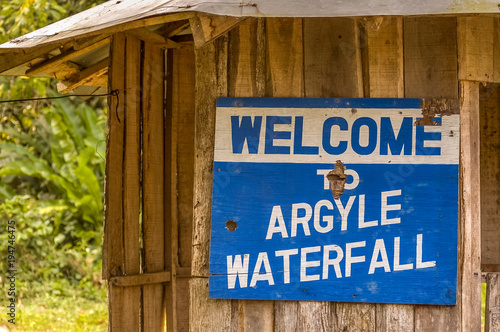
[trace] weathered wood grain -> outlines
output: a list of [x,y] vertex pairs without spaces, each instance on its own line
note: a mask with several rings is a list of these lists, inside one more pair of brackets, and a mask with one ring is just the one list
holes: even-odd
[[211,209],[213,158],[213,148],[215,136],[215,100],[217,96],[227,94],[227,39],[220,49],[221,44],[218,40],[195,51],[196,61],[195,138],[194,180],[193,199],[194,208],[193,217],[193,241],[192,274],[196,276],[208,277]]
[[500,273],[495,273],[491,272],[486,274],[486,280],[487,288],[486,299],[485,322],[485,332],[496,332],[500,331]]
[[481,322],[480,304],[481,300],[481,217],[480,178],[480,127],[479,104],[479,84],[475,82],[462,81],[460,90],[461,114],[461,163],[460,167],[462,183],[461,189],[459,239],[459,264],[462,268],[459,279],[461,283],[461,296],[460,300],[461,314],[461,327],[463,331],[479,331]]
[[[249,18],[229,32],[228,57],[228,96],[235,97],[263,97],[265,93],[265,86],[266,82],[265,77],[265,44],[264,19],[259,19]],[[273,331],[274,321],[274,305],[273,301],[251,301],[239,300],[239,331]]]
[[[457,98],[458,94],[456,20],[455,18],[404,18],[404,38],[405,98]],[[415,331],[431,331],[435,330],[450,331],[460,330],[460,307],[422,306],[416,305],[414,315]],[[460,284],[457,284],[457,292],[459,294]],[[461,302],[458,294],[457,303]]]
[[452,17],[420,17],[418,18],[404,18],[404,58],[405,98],[458,98],[457,63],[457,19]]
[[303,52],[303,38],[302,30],[303,28],[302,19],[298,18],[274,18],[270,19],[266,19],[267,65],[266,74],[267,81],[266,86],[266,96],[273,97],[302,97],[304,93]]
[[480,143],[481,191],[481,261],[482,271],[498,272],[500,267],[500,189],[498,185],[500,181],[500,135],[498,134],[500,130],[500,85],[496,84],[489,84],[485,86],[480,85],[480,124],[481,132]]
[[171,282],[165,285],[164,290],[164,302],[166,310],[167,331],[178,331],[177,316],[177,280],[178,256],[179,252],[178,243],[178,220],[177,177],[177,114],[173,107],[173,94],[174,76],[172,75],[173,69],[173,50],[170,49],[165,52],[165,104],[164,147],[165,165],[164,169],[165,201],[164,209],[165,217],[165,240],[164,244],[165,248],[165,268],[172,273]]
[[365,42],[362,46],[367,48],[367,55],[369,95],[365,97],[376,98],[400,98],[404,97],[403,35],[403,19],[400,17],[387,17],[370,20],[364,24]]
[[[122,194],[123,182],[123,152],[124,146],[123,142],[124,134],[124,102],[120,104],[118,99],[111,97],[108,101],[110,108],[114,110],[108,118],[107,147],[105,190],[105,213],[103,255],[103,278],[108,278],[114,276],[120,276],[125,274],[124,259],[125,261],[123,229],[123,198]],[[111,62],[110,87],[117,89],[123,93],[125,77],[124,71],[125,57],[125,37],[122,33],[113,37],[112,44],[113,55]],[[126,302],[126,291],[108,284],[109,302],[109,331],[121,331],[125,328],[126,320],[121,306]]]
[[238,97],[263,97],[265,94],[265,63],[266,59],[265,55],[266,49],[265,40],[264,23],[263,19],[248,18],[247,20],[229,32],[229,48],[228,63],[229,67],[228,82],[229,96]]
[[[403,74],[404,70],[403,55],[403,31],[402,18],[371,18],[364,22],[364,32],[366,35],[364,39],[365,45],[361,45],[367,48],[367,52],[363,53],[369,58],[365,62],[368,66],[367,70],[368,74],[369,98],[399,98],[404,97],[404,79]],[[377,304],[375,310],[375,331],[386,332],[414,331],[414,305]]]
[[63,93],[67,93],[75,89],[80,86],[84,85],[88,85],[92,86],[92,82],[106,74],[108,71],[109,62],[109,58],[106,58],[93,65],[78,72],[74,75],[63,81],[57,84],[58,92]]
[[382,304],[376,304],[376,322],[375,331],[380,332],[402,332],[406,331],[410,332],[414,331],[414,305]]
[[195,73],[196,77],[195,90],[195,120],[194,173],[193,201],[194,207],[193,215],[192,262],[192,273],[193,277],[190,281],[190,331],[228,331],[233,317],[232,312],[233,305],[231,300],[209,300],[208,295],[208,279],[212,185],[213,169],[213,150],[215,134],[215,120],[216,96],[227,96],[227,35],[223,35],[213,42],[195,50]]
[[363,90],[361,56],[358,25],[354,19],[350,18],[305,18],[303,23],[304,27],[304,64],[305,86],[307,97],[329,98],[340,97],[363,97]]
[[[145,43],[144,49],[143,80],[143,93],[142,97],[143,107],[143,215],[144,267],[144,272],[156,272],[163,271],[165,267],[165,261],[164,238],[165,234],[164,197],[164,118],[163,113],[164,81],[164,52],[156,45]],[[145,285],[143,291],[144,331],[161,331],[164,325],[165,314],[162,302],[163,298],[163,284]]]
[[500,52],[498,28],[499,26],[499,18],[490,16],[475,16],[471,17],[458,17],[458,39],[461,46],[459,49],[459,79],[464,80],[490,82],[500,82],[500,63],[498,59]]
[[189,19],[190,24],[193,35],[194,41],[196,47],[201,47],[207,43],[213,40],[236,26],[242,22],[246,18],[211,15],[203,14],[199,13],[199,14]]
[[192,278],[190,281],[190,301],[191,305],[190,318],[191,323],[190,328],[190,332],[207,332],[230,331],[234,331],[232,321],[233,312],[238,309],[233,307],[231,300],[220,300],[210,299],[208,293],[208,278]]
[[194,50],[191,45],[178,50],[169,50],[167,56],[167,114],[171,115],[170,125],[166,125],[171,137],[170,151],[166,151],[166,155],[170,155],[171,173],[170,213],[172,225],[171,236],[168,244],[172,255],[170,268],[174,274],[171,292],[174,295],[166,299],[171,301],[167,306],[167,314],[170,310],[172,317],[167,317],[174,325],[170,328],[179,331],[189,331],[189,280],[185,278],[179,278],[179,269],[184,269],[190,276],[193,207],[192,200],[193,191],[194,151]]
[[40,63],[26,71],[26,76],[33,76],[39,73],[51,74],[58,70],[58,69],[63,63],[75,58],[80,55],[84,54],[90,51],[106,44],[109,44],[110,40],[109,38],[104,38],[97,41],[84,48],[78,49],[72,49],[62,53],[46,61]]
[[[141,156],[140,139],[141,127],[140,120],[141,116],[140,101],[140,90],[137,84],[140,80],[140,63],[141,45],[140,41],[127,35],[125,53],[126,58],[125,69],[125,88],[123,92],[125,111],[124,118],[126,135],[124,136],[125,142],[123,181],[124,223],[125,275],[138,275],[140,271],[140,250],[139,245],[140,223],[140,162]],[[141,288],[136,286],[124,290],[127,294],[122,310],[124,311],[124,325],[131,330],[136,330],[140,328]]]

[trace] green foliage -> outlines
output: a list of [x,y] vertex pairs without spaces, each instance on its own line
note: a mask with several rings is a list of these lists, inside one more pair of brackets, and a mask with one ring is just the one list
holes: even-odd
[[[107,307],[102,299],[105,298],[105,290],[93,286],[83,285],[77,288],[63,279],[46,282],[31,282],[30,284],[22,283],[20,287],[21,293],[30,295],[29,299],[21,297],[17,306],[17,310],[15,331],[58,331],[62,332],[71,331],[80,332],[89,331],[98,332],[107,330]],[[2,315],[1,322],[6,325],[13,326],[7,322],[8,316]]]
[[[105,143],[105,114],[103,110],[96,112],[84,103],[74,106],[70,100],[52,100],[52,105],[43,108],[39,117],[33,118],[34,131],[28,134],[13,127],[2,128],[2,132],[6,135],[0,143],[0,177],[3,183],[0,192],[0,220],[15,219],[18,223],[18,241],[23,257],[32,257],[35,269],[33,276],[59,276],[78,280],[92,272],[78,266],[75,262],[86,262],[83,267],[93,267],[97,270],[99,262],[103,210],[102,201]],[[36,258],[45,257],[41,261]]]
[[[103,98],[95,98],[85,101],[74,98],[64,100],[0,103],[0,219],[3,229],[7,229],[7,220],[16,220],[16,257],[19,298],[16,331],[104,331],[106,327],[105,287],[100,279],[102,224],[103,213],[102,198],[104,169],[106,112]],[[0,44],[101,3],[106,0],[0,0]],[[55,96],[55,81],[45,78],[11,77],[0,77],[0,100]],[[0,232],[0,269],[7,270],[6,246],[8,232]],[[3,287],[7,281],[0,279]]]

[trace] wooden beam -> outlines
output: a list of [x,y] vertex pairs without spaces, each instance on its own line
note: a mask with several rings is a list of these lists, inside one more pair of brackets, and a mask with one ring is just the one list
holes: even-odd
[[41,63],[30,69],[26,71],[26,76],[33,76],[37,74],[42,73],[50,74],[58,70],[58,67],[62,64],[72,59],[88,52],[99,47],[110,43],[110,38],[104,38],[83,48],[77,50],[73,49],[70,50]]
[[171,273],[168,271],[164,271],[162,272],[149,273],[126,276],[119,276],[110,278],[109,281],[113,286],[120,287],[128,287],[145,285],[150,284],[159,284],[163,283],[170,282],[171,278]]
[[92,81],[96,78],[106,74],[108,72],[109,58],[106,58],[91,66],[79,72],[67,80],[61,82],[57,84],[58,91],[61,93],[67,93],[82,85],[87,85],[87,83]]
[[[90,41],[94,39],[101,39],[118,32],[123,32],[132,29],[171,22],[186,20],[195,17],[196,13],[192,12],[184,12],[161,16],[157,16],[135,21],[123,23],[100,30],[95,30],[87,33],[83,32],[79,35],[70,35],[69,37],[60,39],[52,42],[44,43],[40,45],[35,44],[23,49],[16,48],[6,49],[0,49],[0,74],[19,66],[59,48],[67,48],[63,46],[72,43],[76,40],[85,40]],[[75,50],[79,48],[74,47]]]
[[149,30],[145,28],[139,28],[127,31],[127,33],[143,41],[153,44],[158,45],[165,48],[179,48],[180,46],[179,44],[170,39],[166,38],[159,34],[155,32]]
[[216,96],[227,96],[227,36],[222,37],[195,50],[196,69],[195,110],[195,134],[193,205],[192,270],[193,278],[190,279],[190,331],[196,332],[209,331],[231,331],[231,325],[232,317],[238,317],[237,308],[233,308],[231,300],[219,300],[209,299],[208,290],[209,262],[209,256],[212,185],[215,131]]
[[500,272],[500,188],[496,179],[500,179],[500,137],[498,134],[500,130],[500,84],[487,84],[486,86],[480,85],[480,105],[481,127],[480,151],[481,165],[481,234],[481,268],[483,272]]
[[486,273],[486,278],[487,290],[486,297],[485,320],[485,332],[500,332],[500,273]]
[[365,43],[362,47],[365,49],[367,69],[368,76],[365,82],[368,86],[365,97],[376,98],[404,98],[403,36],[403,19],[400,17],[381,17],[369,21],[364,25]]
[[460,172],[461,183],[459,239],[459,260],[461,269],[459,278],[461,293],[460,299],[461,313],[461,323],[462,331],[480,331],[481,319],[481,311],[480,307],[481,299],[481,217],[480,178],[480,126],[479,103],[479,82],[461,81],[460,97],[461,102],[460,117]]
[[403,19],[404,29],[404,62],[405,98],[441,98],[458,99],[457,47],[457,18],[453,17],[412,17]]
[[[141,124],[141,110],[140,87],[139,87],[141,67],[141,41],[126,35],[125,56],[125,88],[118,96],[125,104],[125,115],[124,119],[125,125],[124,145],[123,196],[124,219],[123,228],[124,233],[123,237],[125,258],[125,275],[140,275],[140,217],[141,203],[140,172],[141,166],[140,162],[141,150],[140,142]],[[119,304],[126,314],[124,325],[131,330],[137,331],[140,327],[141,305],[141,287],[136,286],[126,288],[123,302]],[[108,58],[95,65],[96,72],[107,70]]]
[[[143,173],[143,192],[142,196],[143,202],[143,230],[144,256],[144,272],[156,272],[165,270],[165,252],[164,248],[165,236],[165,220],[164,207],[165,201],[164,197],[165,193],[164,180],[165,176],[164,139],[164,57],[164,51],[157,45],[145,43],[143,56],[142,81],[142,89],[143,157],[142,169]],[[143,305],[144,331],[162,331],[165,321],[165,313],[163,303],[163,295],[164,289],[163,285],[157,284],[153,285],[144,285],[143,290]]]
[[[109,109],[114,111],[109,113],[108,120],[105,189],[105,211],[103,257],[103,279],[107,279],[125,274],[124,231],[124,216],[122,188],[123,188],[124,138],[125,133],[124,126],[125,103],[121,102],[116,98],[110,96],[108,101]],[[111,46],[112,50],[110,82],[111,88],[123,92],[125,85],[125,38],[123,34],[118,34],[113,37]],[[126,294],[124,289],[116,287],[108,283],[109,327],[109,332],[123,331],[128,321],[132,317],[125,315],[122,306],[126,299]]]
[[472,17],[458,17],[458,38],[460,46],[459,49],[459,78],[463,80],[500,83],[500,54],[499,35],[498,31],[500,23],[499,17],[483,16],[474,16]]
[[167,23],[155,31],[156,33],[166,37],[168,38],[172,37],[185,30],[189,28],[190,25],[189,20],[184,20],[180,21],[176,21]]
[[193,34],[195,46],[198,48],[213,40],[231,29],[240,23],[245,19],[243,18],[239,18],[223,16],[218,16],[202,14],[198,14],[198,15],[190,19],[191,29]]
[[1,74],[11,69],[19,66],[33,60],[44,56],[48,53],[58,48],[62,44],[58,43],[56,44],[51,44],[38,47],[32,49],[24,50],[15,50],[8,53],[0,54],[0,74]]

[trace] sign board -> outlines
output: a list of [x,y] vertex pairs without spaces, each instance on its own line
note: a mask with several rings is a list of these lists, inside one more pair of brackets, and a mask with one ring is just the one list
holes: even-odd
[[304,300],[452,305],[456,303],[459,149],[459,114],[433,118],[433,125],[416,125],[422,114],[421,99],[305,99],[283,98],[218,98],[217,105],[213,190],[209,290],[209,297],[235,299]]

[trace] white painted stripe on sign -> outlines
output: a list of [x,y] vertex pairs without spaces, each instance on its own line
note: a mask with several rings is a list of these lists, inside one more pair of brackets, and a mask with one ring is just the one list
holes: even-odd
[[339,159],[345,164],[459,164],[459,114],[438,118],[442,124],[433,126],[416,126],[415,121],[422,117],[422,109],[362,109],[340,108],[276,108],[218,107],[216,121],[215,161],[270,163],[316,163],[333,164]]

